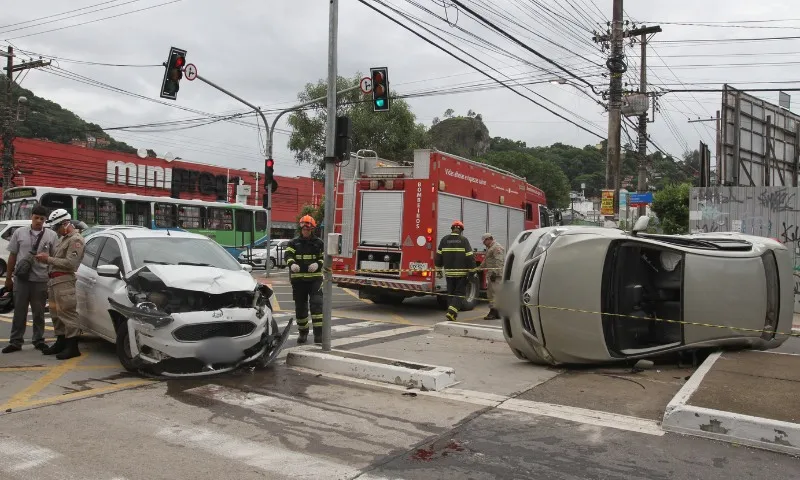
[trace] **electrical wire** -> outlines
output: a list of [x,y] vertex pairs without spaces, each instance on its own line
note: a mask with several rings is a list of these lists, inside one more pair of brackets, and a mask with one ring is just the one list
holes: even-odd
[[[57,22],[68,19],[82,16],[88,14],[106,10],[123,6],[132,3],[136,3],[142,0],[129,0],[123,3],[106,7],[91,11],[68,16],[66,17],[56,19],[25,26],[15,28],[7,30],[1,31],[0,34],[1,36],[10,32],[32,28]],[[21,22],[24,23],[32,23],[30,22]]]

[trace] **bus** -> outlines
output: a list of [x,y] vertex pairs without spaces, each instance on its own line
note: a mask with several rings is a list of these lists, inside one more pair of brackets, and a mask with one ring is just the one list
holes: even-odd
[[0,220],[29,220],[33,206],[39,204],[51,211],[62,208],[70,212],[73,218],[83,221],[90,227],[97,225],[129,225],[157,229],[173,229],[187,231],[204,235],[216,241],[236,258],[244,250],[259,247],[268,243],[267,220],[266,211],[263,207],[221,202],[181,199],[164,196],[146,196],[134,194],[124,194],[69,188],[27,186],[11,188],[3,192],[3,200],[0,206]]

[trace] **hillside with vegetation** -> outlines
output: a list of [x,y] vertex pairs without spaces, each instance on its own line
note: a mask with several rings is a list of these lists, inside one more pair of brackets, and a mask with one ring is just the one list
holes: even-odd
[[31,91],[14,84],[12,88],[12,97],[14,101],[21,96],[28,100],[19,109],[15,131],[15,137],[48,140],[56,143],[69,144],[75,142],[86,142],[95,139],[95,147],[104,149],[128,153],[135,153],[136,149],[106,134],[99,125],[87,122],[71,111],[62,107],[56,103],[36,95]]

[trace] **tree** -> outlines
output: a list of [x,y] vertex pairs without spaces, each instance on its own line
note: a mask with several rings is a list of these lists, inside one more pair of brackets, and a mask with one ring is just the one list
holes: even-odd
[[[413,149],[427,146],[425,125],[418,124],[407,102],[392,95],[390,112],[373,112],[372,103],[358,89],[337,96],[337,115],[349,115],[352,127],[352,151],[363,149],[375,150],[382,158],[398,161],[409,161],[413,159]],[[311,176],[318,179],[324,179],[324,164],[327,112],[324,101],[312,105],[309,110],[301,110],[290,115],[288,121],[292,129],[289,144],[297,162],[315,165]],[[298,95],[299,102],[305,102],[326,96],[328,82],[320,80],[315,84],[309,83]],[[351,78],[338,77],[337,91],[357,86],[363,76],[359,73]]]
[[552,162],[541,160],[526,152],[504,151],[506,152],[489,152],[479,160],[501,168],[526,178],[527,182],[543,190],[547,198],[548,207],[563,208],[569,206],[569,180],[562,170]]
[[448,108],[444,113],[443,117],[444,116],[446,118],[453,118],[454,114],[454,110],[450,108]]
[[691,183],[682,183],[680,184],[669,184],[659,191],[655,192],[653,200],[652,209],[658,217],[665,234],[683,234],[688,233],[689,227],[689,203]]

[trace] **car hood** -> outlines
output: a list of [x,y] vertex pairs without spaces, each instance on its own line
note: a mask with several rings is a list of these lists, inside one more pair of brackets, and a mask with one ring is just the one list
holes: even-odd
[[152,264],[143,267],[131,274],[129,279],[148,271],[160,279],[166,287],[212,294],[222,294],[230,292],[251,291],[256,288],[257,283],[249,273],[242,270],[230,270],[213,267],[186,265],[163,265]]

